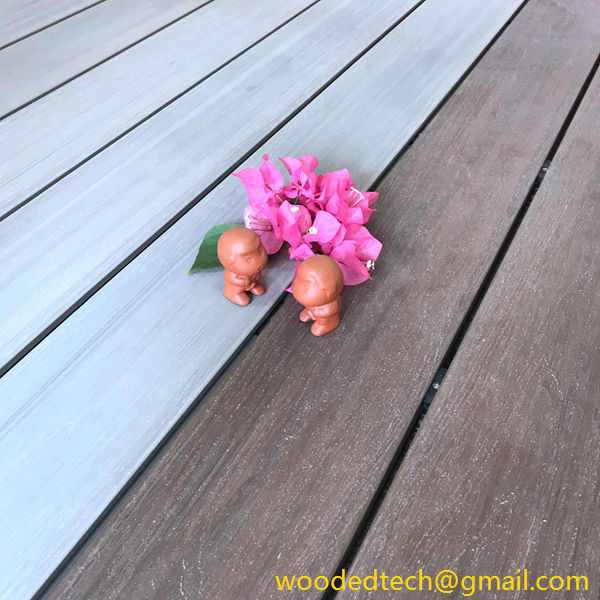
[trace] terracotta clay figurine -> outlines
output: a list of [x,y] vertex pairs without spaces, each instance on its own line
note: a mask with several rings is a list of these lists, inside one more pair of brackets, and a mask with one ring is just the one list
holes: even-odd
[[315,255],[304,260],[299,267],[292,285],[292,291],[296,300],[305,306],[299,316],[302,322],[314,321],[311,327],[311,333],[316,336],[320,336],[332,331],[340,324],[341,299],[340,295],[343,288],[343,274],[336,261],[325,255]]
[[260,282],[260,274],[267,264],[268,260],[267,253],[259,236],[254,231],[242,226],[232,228],[224,232],[219,239],[217,246],[218,259],[225,268],[224,279],[224,296],[234,303],[243,306],[249,304],[250,299],[246,292],[250,292],[254,295],[261,295],[265,293],[265,288]]

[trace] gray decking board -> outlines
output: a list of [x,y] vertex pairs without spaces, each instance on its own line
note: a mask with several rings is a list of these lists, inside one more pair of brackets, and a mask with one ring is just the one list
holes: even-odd
[[[598,599],[600,592],[600,469],[600,351],[600,202],[600,74],[596,75],[512,244],[405,459],[348,576],[372,572],[374,567],[387,573],[415,574],[420,567],[432,574],[443,569],[452,569],[459,575],[515,575],[527,567],[531,586],[538,576],[588,576],[589,591],[474,593],[476,597]],[[380,596],[346,592],[338,596],[343,599]],[[416,592],[396,592],[396,597],[408,598]]]
[[[147,39],[5,119],[0,130],[0,145],[11,148],[11,154],[0,161],[0,218],[109,143],[166,103],[257,41],[310,4],[313,0],[276,1],[266,0],[255,5],[244,0],[221,0],[211,3]],[[313,25],[321,21],[319,11],[327,13],[328,9],[320,6],[311,12]],[[353,47],[347,53],[352,56]]]
[[[0,305],[10,307],[0,315],[5,342],[0,349],[0,371],[8,363],[138,248],[292,112],[389,27],[413,4],[412,0],[404,3],[381,2],[376,12],[372,4],[346,11],[351,4],[317,5],[323,20],[315,23],[313,8],[183,97],[0,223],[1,254]],[[495,10],[493,4],[457,36],[448,26],[424,54],[417,45],[427,38],[427,18],[438,24],[445,16],[436,16],[439,6],[422,6],[393,32],[383,51],[375,48],[381,69],[394,70],[400,96],[407,106],[397,126],[403,144],[443,97],[508,15],[513,3]],[[385,51],[393,52],[397,51],[407,56],[407,64],[389,64]],[[354,116],[352,90],[348,87],[347,111]],[[462,6],[463,13],[477,12],[467,1]],[[248,88],[258,85],[262,93],[248,96]],[[369,91],[371,104],[379,102],[377,94]],[[396,95],[383,100],[391,105]],[[322,48],[330,48],[325,59]],[[330,110],[325,106],[320,119]],[[370,116],[377,121],[381,114]]]
[[0,47],[14,42],[71,15],[97,3],[99,0],[3,0],[0,6]]
[[[246,199],[237,181],[230,177],[109,282],[0,380],[0,395],[9,399],[1,408],[5,432],[0,442],[0,452],[13,458],[2,472],[11,495],[3,497],[1,529],[13,532],[3,549],[3,568],[13,575],[10,589],[29,590],[40,584],[119,490],[125,482],[258,323],[288,283],[293,265],[283,257],[266,274],[269,292],[244,310],[227,303],[221,296],[222,273],[207,273],[193,279],[186,274],[201,236],[213,223],[239,218]],[[322,169],[349,166],[360,186],[368,186],[409,138],[518,5],[497,1],[482,11],[477,1],[456,3],[453,18],[467,20],[457,35],[454,23],[440,8],[447,5],[443,0],[428,0],[280,131],[263,148],[276,154],[315,152],[323,159]],[[181,171],[167,173],[170,184],[191,185],[180,144]],[[418,49],[420,39],[430,39],[429,31],[436,31],[435,42],[421,58]],[[381,111],[402,104],[403,112],[391,121],[381,118]],[[382,59],[399,54],[404,58],[391,63]],[[262,148],[247,164],[258,164]],[[37,492],[32,496],[27,490],[34,479]],[[147,163],[157,171],[155,155]],[[49,518],[59,512],[61,519]]]
[[[527,6],[420,137],[385,182],[372,227],[385,243],[374,281],[343,293],[345,306],[341,329],[323,339],[314,339],[297,319],[299,307],[290,297],[215,391],[206,399],[177,438],[94,539],[50,597],[55,598],[172,597],[181,591],[207,598],[278,598],[272,577],[276,573],[331,573],[381,476],[544,159],[599,50],[596,33],[600,12],[591,8],[565,18],[566,0],[551,6],[535,1]],[[178,325],[175,305],[172,319],[159,323],[169,334],[160,343],[173,363],[186,361],[185,354],[170,356],[171,349],[187,340],[186,353],[195,355],[188,330],[205,339],[190,313]],[[187,294],[175,277],[166,278],[152,295],[164,305]],[[345,151],[351,169],[370,157],[338,144],[338,152]],[[181,222],[172,229],[173,242],[155,243],[157,258],[179,238]],[[323,123],[335,138],[343,133],[338,126]],[[142,270],[143,254],[130,267]],[[188,386],[196,376],[191,372],[182,378]],[[228,322],[229,314],[220,313],[221,326]],[[563,81],[564,88],[556,89],[555,78]],[[149,386],[163,385],[159,376]],[[371,133],[378,139],[385,129]],[[146,317],[157,312],[150,305]]]
[[[378,0],[366,6],[361,0],[324,0],[174,103],[0,223],[0,308],[0,326],[4,339],[0,352],[0,374],[6,365],[67,310],[229,168],[256,144],[350,63],[410,9],[416,1]],[[249,95],[248,89],[257,87],[262,93]],[[211,219],[220,220],[218,208]],[[244,198],[240,187],[238,197]]]
[[130,0],[123,2],[116,0],[107,0],[91,8],[0,51],[0,79],[11,82],[0,94],[0,118],[37,97],[45,93],[157,30],[190,11],[204,4],[206,0]]

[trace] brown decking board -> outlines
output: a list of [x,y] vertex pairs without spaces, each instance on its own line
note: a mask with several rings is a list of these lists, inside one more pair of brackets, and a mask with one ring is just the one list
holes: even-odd
[[[209,395],[161,458],[152,467],[49,595],[55,598],[279,598],[273,576],[289,574],[331,574],[338,563],[509,228],[541,166],[600,49],[596,33],[600,24],[600,8],[591,0],[573,6],[566,0],[549,3],[531,0],[476,67],[380,187],[379,212],[372,218],[371,229],[385,244],[373,282],[345,290],[343,322],[339,330],[322,339],[312,338],[307,327],[296,320],[300,308],[290,297],[218,387]],[[300,597],[318,597],[321,592],[301,592]]]
[[[600,584],[600,342],[600,74],[596,75],[472,324],[430,410],[383,503],[349,576],[373,573],[373,567],[390,575],[413,575],[422,567],[431,575],[442,569],[453,569],[459,577],[474,575],[514,576],[528,568],[529,589],[539,576],[588,576],[589,591],[535,592],[474,593],[476,598],[600,598]],[[363,593],[342,593],[339,598],[380,597]],[[409,598],[419,592],[394,592],[394,598]]]

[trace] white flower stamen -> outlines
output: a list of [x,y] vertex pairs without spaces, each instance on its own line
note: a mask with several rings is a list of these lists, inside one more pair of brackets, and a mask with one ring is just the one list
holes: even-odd
[[290,209],[291,212],[298,212],[300,209],[300,207],[298,206],[292,206]]
[[349,207],[354,207],[360,200],[365,198],[364,194],[358,190],[358,189],[351,185],[350,189],[354,192],[351,196],[352,202]]
[[317,234],[317,230],[315,226],[311,226],[308,231],[308,233],[313,235]]
[[369,259],[366,264],[367,269],[369,269],[370,270],[375,268],[375,262]]

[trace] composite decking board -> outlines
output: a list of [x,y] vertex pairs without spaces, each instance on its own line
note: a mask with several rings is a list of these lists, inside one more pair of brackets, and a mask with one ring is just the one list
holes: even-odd
[[[434,575],[438,570],[451,569],[459,575],[516,575],[521,568],[529,571],[529,585],[535,585],[536,576],[588,576],[590,590],[551,592],[555,598],[597,598],[600,591],[600,469],[600,357],[598,343],[600,339],[600,202],[600,74],[596,75],[496,276],[469,329],[413,445],[402,464],[348,576],[372,572],[374,567],[389,574],[414,574],[421,568]],[[524,598],[530,595],[503,591],[497,597]],[[364,593],[341,593],[340,598],[371,597]],[[497,596],[475,592],[475,598]]]
[[[8,400],[0,406],[3,429],[0,452],[14,459],[3,463],[2,476],[10,493],[0,497],[0,528],[5,532],[0,564],[11,574],[10,589],[31,590],[52,570],[196,397],[200,394],[269,310],[289,282],[293,265],[282,255],[265,274],[268,292],[243,310],[222,300],[222,273],[214,272],[191,278],[186,274],[201,236],[216,222],[238,219],[246,201],[237,181],[229,177],[112,279],[0,380],[0,395]],[[428,0],[288,123],[246,164],[257,164],[264,149],[276,155],[316,152],[323,160],[322,169],[349,166],[359,186],[369,186],[517,7],[500,1],[487,4],[484,12],[476,1],[455,3],[455,18],[469,22],[458,32],[441,9],[446,2]],[[418,42],[435,29],[437,41],[428,50],[426,63],[419,63]],[[371,109],[377,102],[382,111],[403,104],[403,112],[390,121]],[[406,58],[398,64],[382,61],[394,49]],[[182,170],[177,178],[168,173],[170,184],[185,180]],[[158,157],[152,156],[148,163],[157,171]],[[35,479],[35,495],[29,492]]]
[[[379,0],[368,5],[356,0],[323,0],[99,155],[0,223],[0,308],[0,327],[4,337],[0,352],[0,374],[3,367],[62,314],[224,172],[230,166],[343,69],[416,4],[414,0]],[[260,94],[247,95],[250,88],[261,89]],[[278,18],[283,18],[281,10],[274,10]],[[44,294],[31,293],[42,288]],[[288,93],[277,96],[283,88]]]
[[[5,340],[0,349],[0,369],[25,350],[57,320],[215,180],[310,96],[315,93],[408,10],[415,0],[397,3],[390,0],[367,6],[363,2],[320,3],[201,84],[0,223],[0,307],[0,325]],[[395,87],[382,101],[391,107],[399,93],[406,108],[395,126],[403,142],[410,137],[517,5],[514,1],[499,8],[494,5],[474,17],[471,26],[455,36],[450,23],[435,42],[427,41],[429,16],[435,24],[443,22],[445,15],[435,16],[441,5],[427,2],[354,66],[368,75],[364,60],[375,69],[373,77],[391,70]],[[357,115],[353,108],[355,97],[346,77],[340,80],[349,95],[345,105],[349,115]],[[477,13],[472,0],[457,5],[457,15]],[[365,109],[379,102],[377,90],[367,91]],[[407,61],[400,65],[388,59],[394,51],[407,56]],[[318,118],[322,120],[329,110],[326,95]],[[418,49],[425,40],[429,47],[426,53]],[[393,147],[395,142],[388,136],[386,143]],[[261,90],[249,96],[248,88]],[[379,113],[369,117],[378,122]]]
[[[542,163],[599,50],[597,36],[600,11],[590,0],[573,13],[567,0],[551,4],[532,0],[517,17],[385,180],[371,229],[385,242],[373,282],[344,291],[344,314],[340,330],[321,339],[312,338],[307,327],[297,321],[299,306],[289,297],[243,356],[194,414],[179,435],[99,532],[49,596],[53,598],[170,597],[180,593],[209,598],[278,598],[273,579],[274,574],[332,573],[436,369]],[[185,332],[171,320],[160,325],[180,341]],[[220,312],[221,327],[230,315]],[[297,597],[318,597],[305,591]],[[164,280],[165,291],[175,282]]]
[[194,9],[203,5],[207,1],[197,0],[130,0],[123,2],[116,0],[107,0],[95,6],[0,51],[0,79],[11,83],[2,88],[0,95],[0,118],[74,77]]
[[[278,26],[311,4],[314,0],[298,0],[283,2],[268,0],[255,5],[243,0],[221,0],[211,3],[42,98],[5,119],[0,128],[0,144],[12,150],[0,163],[0,218],[26,201],[31,196],[61,176],[219,67]],[[299,27],[314,27],[323,20],[321,10],[327,16],[331,9],[318,7]],[[359,47],[364,34],[346,50],[348,57]],[[262,50],[257,50],[256,57],[261,56]],[[400,8],[409,3],[402,2]]]
[[59,20],[64,19],[98,2],[98,0],[3,0],[0,6],[0,48],[46,27]]

